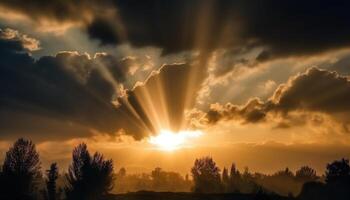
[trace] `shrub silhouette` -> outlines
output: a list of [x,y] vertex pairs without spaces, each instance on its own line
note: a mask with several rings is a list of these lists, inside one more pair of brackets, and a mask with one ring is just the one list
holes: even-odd
[[307,182],[316,180],[317,178],[316,171],[310,167],[308,166],[303,166],[298,170],[297,169],[296,174],[295,176],[297,180],[298,178],[298,180]]
[[222,188],[220,176],[220,170],[216,165],[216,164],[211,157],[202,157],[204,158],[196,159],[193,167],[191,170],[194,182],[194,192],[205,193],[210,193],[221,192]]
[[20,138],[14,144],[7,152],[4,161],[2,169],[1,180],[1,194],[4,197],[0,199],[35,199],[35,191],[38,179],[41,175],[40,170],[40,164],[39,155],[36,150],[35,146],[32,141]]
[[113,170],[113,165],[112,160],[105,160],[102,154],[96,152],[92,157],[88,151],[86,144],[82,143],[76,147],[73,151],[73,160],[66,175],[68,183],[65,189],[66,193],[67,199],[82,200],[91,200],[100,199],[107,195],[109,191],[113,188],[114,177]]

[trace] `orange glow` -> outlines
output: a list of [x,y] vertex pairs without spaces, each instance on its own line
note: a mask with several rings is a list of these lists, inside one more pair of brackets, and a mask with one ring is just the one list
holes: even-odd
[[159,135],[155,136],[151,136],[149,140],[150,143],[155,145],[161,149],[161,150],[170,151],[175,150],[182,147],[186,142],[188,140],[191,138],[199,137],[203,133],[200,131],[190,131],[184,130],[186,131],[180,131],[177,133],[167,130],[161,130]]

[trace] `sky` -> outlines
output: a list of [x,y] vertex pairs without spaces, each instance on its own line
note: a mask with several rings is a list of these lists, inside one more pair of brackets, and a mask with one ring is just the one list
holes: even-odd
[[187,174],[195,159],[207,155],[212,156],[221,168],[229,167],[234,161],[241,170],[247,165],[251,171],[270,173],[288,166],[293,170],[307,164],[315,168],[319,174],[323,174],[327,163],[350,155],[350,15],[350,2],[339,0],[235,0],[79,0],[75,1],[57,0],[48,1],[2,0],[0,4],[0,153],[2,159],[9,146],[18,138],[23,137],[33,140],[36,144],[44,167],[55,161],[65,170],[70,162],[72,148],[81,142],[86,142],[91,151],[98,151],[114,161],[116,168],[124,167],[132,173],[148,172],[156,167]]

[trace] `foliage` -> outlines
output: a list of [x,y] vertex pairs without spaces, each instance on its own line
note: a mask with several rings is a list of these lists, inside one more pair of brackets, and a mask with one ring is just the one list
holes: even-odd
[[34,143],[32,141],[20,138],[14,144],[7,152],[4,161],[2,169],[1,180],[1,194],[5,196],[10,196],[14,198],[23,199],[28,199],[35,198],[35,192],[38,178],[41,176],[40,169],[40,162],[39,155],[36,150]]
[[53,163],[50,165],[50,169],[46,170],[46,179],[45,183],[46,185],[46,189],[44,192],[44,199],[49,200],[55,200],[60,198],[60,194],[57,191],[57,187],[56,182],[59,176],[58,167],[57,168],[57,163]]
[[[270,175],[258,173],[251,173],[246,167],[242,174],[232,163],[230,171],[225,167],[220,175],[220,169],[211,157],[204,157],[196,160],[191,170],[193,181],[186,174],[185,178],[178,173],[165,171],[158,167],[148,174],[127,174],[126,169],[121,167],[117,175],[117,186],[114,192],[123,192],[145,190],[167,192],[162,194],[170,196],[170,191],[188,191],[192,184],[195,194],[190,194],[191,198],[196,198],[200,196],[216,199],[231,199],[231,197],[247,199],[284,199],[274,193],[283,194],[287,199],[310,200],[348,200],[350,196],[350,170],[349,161],[345,159],[337,160],[327,165],[325,175],[325,183],[316,175],[316,171],[308,166],[303,166],[294,173],[288,167]],[[108,199],[112,196],[108,193],[112,190],[115,180],[112,160],[105,160],[102,154],[96,152],[91,156],[85,144],[83,143],[74,148],[72,155],[73,160],[66,174],[65,194],[67,199],[82,200]],[[36,151],[35,146],[30,140],[18,139],[6,154],[0,175],[0,199],[9,199],[30,200],[39,199],[37,195],[39,190],[38,181],[42,178],[39,155]],[[46,172],[44,200],[59,200],[61,196],[56,182],[60,179],[57,164],[53,163]]]
[[230,186],[230,178],[228,172],[229,171],[225,168],[224,167],[222,174],[222,182],[224,191],[228,191]]
[[303,166],[298,170],[296,171],[296,175],[295,175],[297,179],[305,182],[314,181],[317,179],[316,171],[312,168],[308,166]]
[[327,183],[344,182],[348,182],[350,179],[350,171],[349,160],[347,160],[343,158],[344,159],[342,159],[338,161],[334,161],[334,162],[327,165],[326,176],[326,181]]
[[67,199],[83,199],[90,200],[98,199],[102,197],[107,195],[109,191],[113,188],[114,175],[113,174],[113,164],[112,160],[105,160],[102,154],[96,152],[92,157],[88,151],[86,144],[82,143],[76,147],[73,151],[73,161],[69,168],[68,172],[66,176],[68,183],[66,187],[66,193]]
[[118,173],[116,182],[118,187],[116,187],[113,191],[117,193],[134,192],[139,191],[143,191],[148,190],[146,191],[169,192],[169,191],[176,192],[189,192],[192,185],[192,181],[185,178],[178,173],[174,172],[169,172],[165,171],[160,168],[156,168],[149,174],[144,173],[142,174],[127,174],[125,168],[121,168]]
[[204,158],[196,159],[194,165],[191,170],[192,175],[194,182],[194,192],[207,193],[212,193],[221,192],[222,190],[222,186],[220,178],[220,170],[216,165],[216,164],[211,157],[202,157]]

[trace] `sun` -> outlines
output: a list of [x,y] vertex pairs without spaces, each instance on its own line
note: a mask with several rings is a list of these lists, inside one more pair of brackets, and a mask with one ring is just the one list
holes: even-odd
[[151,136],[149,139],[149,142],[157,146],[162,150],[168,151],[172,151],[177,149],[181,147],[186,143],[189,138],[199,137],[202,133],[201,131],[197,130],[195,131],[185,130],[175,133],[169,130],[161,130],[159,134],[155,136]]

